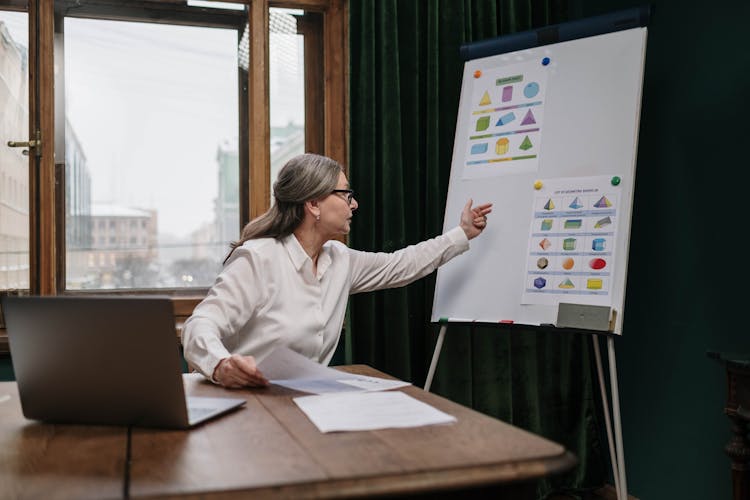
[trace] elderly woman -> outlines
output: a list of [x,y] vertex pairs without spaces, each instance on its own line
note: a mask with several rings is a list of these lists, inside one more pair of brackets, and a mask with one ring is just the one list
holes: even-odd
[[303,154],[291,159],[280,171],[273,189],[275,202],[269,211],[250,222],[243,230],[241,240],[233,244],[223,269],[206,297],[196,308],[184,325],[182,339],[185,357],[189,364],[215,383],[228,387],[265,386],[268,382],[256,365],[278,346],[285,346],[317,362],[328,364],[338,343],[350,294],[403,286],[429,274],[438,267],[469,248],[469,242],[484,230],[491,203],[473,207],[470,199],[461,212],[459,225],[442,235],[392,253],[372,253],[353,250],[335,239],[349,233],[353,213],[358,205],[341,166],[330,158],[313,154]]

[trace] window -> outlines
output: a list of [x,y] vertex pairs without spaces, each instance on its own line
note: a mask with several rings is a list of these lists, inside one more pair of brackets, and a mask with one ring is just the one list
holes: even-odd
[[[37,294],[157,291],[174,295],[177,315],[187,315],[216,275],[204,272],[206,261],[219,262],[242,226],[270,206],[271,166],[281,163],[280,146],[295,145],[287,150],[324,153],[346,164],[346,0],[292,0],[277,4],[275,0],[247,0],[240,11],[188,6],[186,2],[85,0],[0,0],[0,282],[0,294],[17,289]],[[200,74],[185,69],[194,58],[208,54],[213,58],[233,57],[233,64],[205,63]],[[212,112],[221,114],[221,136],[211,137],[200,126]],[[194,81],[219,74],[220,92],[191,88]],[[152,271],[137,279],[125,279],[128,262]],[[4,147],[7,141],[27,141],[37,138],[42,144],[29,149]],[[127,55],[123,48],[149,45],[150,51]],[[106,95],[106,101],[90,102],[86,93]],[[201,166],[189,165],[188,160],[201,153]],[[130,84],[124,89],[112,81],[119,76]],[[85,116],[96,105],[97,123]],[[170,125],[173,114],[186,118],[180,124]],[[136,129],[124,129],[138,113]],[[117,214],[129,225],[117,226]],[[0,324],[0,352],[4,339]],[[130,140],[117,143],[121,134]],[[196,177],[205,180],[194,188]]]
[[0,11],[0,111],[0,136],[2,143],[0,150],[0,289],[30,289],[30,253],[28,190],[28,160],[20,148],[5,147],[7,140],[22,141],[28,136],[28,74],[26,70],[28,62],[28,29],[27,14],[20,12]]
[[[93,270],[86,265],[85,253],[99,251],[92,243],[88,226],[91,215],[110,219],[109,225],[118,235],[109,241],[119,249],[118,269],[106,286],[124,290],[137,284],[141,288],[174,288],[184,286],[179,270],[212,261],[214,276],[218,271],[229,242],[239,237],[239,168],[237,150],[239,131],[238,40],[246,22],[244,11],[235,15],[235,27],[208,27],[64,17],[66,202],[66,290],[101,288],[110,269]],[[144,228],[153,227],[149,251],[135,249],[135,237],[127,237],[127,231],[136,227],[138,217],[144,219]],[[220,166],[229,170],[232,182],[219,191]],[[213,278],[190,283],[194,287],[208,287]],[[230,159],[224,159],[227,143],[233,144]],[[226,229],[223,234],[213,230],[218,226]]]
[[304,16],[304,11],[291,9],[271,8],[269,18],[269,65],[270,127],[271,187],[280,169],[290,158],[305,151],[305,76],[304,65],[305,59],[304,38],[298,29],[298,19]]

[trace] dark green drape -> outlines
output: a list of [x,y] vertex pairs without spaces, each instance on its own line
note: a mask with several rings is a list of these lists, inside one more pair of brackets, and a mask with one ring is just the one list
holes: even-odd
[[[566,0],[428,0],[350,0],[351,181],[359,204],[350,238],[352,247],[370,251],[392,251],[439,234],[442,230],[463,67],[459,54],[460,44],[565,21],[567,10]],[[432,390],[451,399],[561,443],[578,456],[581,465],[565,476],[540,485],[542,493],[553,487],[585,487],[602,485],[607,475],[605,453],[599,438],[596,377],[592,370],[590,339],[580,335],[565,335],[496,327],[449,327]],[[404,288],[353,296],[350,305],[353,362],[371,365],[420,386],[424,384],[438,330],[430,321],[435,274]],[[459,213],[447,216],[458,222]]]

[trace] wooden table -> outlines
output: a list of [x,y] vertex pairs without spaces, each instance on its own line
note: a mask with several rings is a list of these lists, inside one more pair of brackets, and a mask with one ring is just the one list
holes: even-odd
[[44,424],[24,419],[22,415],[16,383],[3,381],[0,385],[0,498],[68,499],[109,498],[123,498],[128,434],[125,427],[60,425]]
[[[8,494],[0,490],[0,498],[54,497],[62,484],[71,488],[63,497],[114,497],[249,498],[347,498],[365,496],[455,495],[483,493],[503,494],[503,498],[534,498],[537,479],[572,469],[577,459],[560,445],[412,386],[400,390],[458,418],[456,424],[358,432],[320,433],[291,400],[301,394],[279,386],[252,390],[224,390],[193,376],[185,376],[186,392],[195,395],[230,395],[248,400],[244,408],[186,432],[135,428],[131,432],[129,469],[125,469],[127,429],[39,424],[23,420],[12,383],[0,383],[0,395],[13,391],[12,400],[0,405],[0,480],[12,486]],[[358,365],[341,368],[366,375],[386,376],[368,366]],[[72,449],[78,450],[74,461],[66,459]]]

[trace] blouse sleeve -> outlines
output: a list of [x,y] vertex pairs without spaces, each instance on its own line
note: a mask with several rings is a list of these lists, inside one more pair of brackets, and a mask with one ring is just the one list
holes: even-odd
[[226,341],[237,332],[255,313],[263,302],[265,294],[262,275],[262,266],[252,252],[238,247],[238,255],[231,260],[220,273],[205,299],[198,304],[183,326],[182,339],[184,357],[188,364],[212,380],[214,369],[219,362],[230,355]]
[[454,257],[468,250],[469,242],[464,232],[459,226],[442,235],[402,249],[392,253],[375,253],[350,250],[351,260],[351,277],[352,281],[350,294],[404,286],[418,279],[427,275]]

